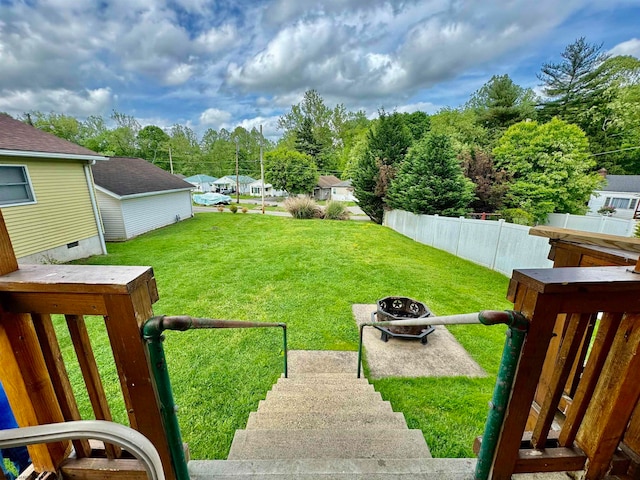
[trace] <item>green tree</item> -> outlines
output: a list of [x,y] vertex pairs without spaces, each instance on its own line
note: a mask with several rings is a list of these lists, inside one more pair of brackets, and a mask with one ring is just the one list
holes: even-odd
[[370,128],[367,135],[367,147],[353,171],[353,179],[354,193],[363,211],[375,222],[382,223],[386,203],[385,198],[388,187],[412,142],[412,136],[404,121],[403,115],[396,112],[390,115],[380,109],[378,119]]
[[492,132],[494,138],[500,135],[505,129],[514,124],[527,119],[535,119],[535,95],[532,90],[523,88],[514,83],[508,75],[495,75],[472,95],[466,106],[474,110],[477,116],[477,121]]
[[174,173],[180,173],[189,176],[202,173],[203,169],[202,158],[198,138],[193,130],[180,124],[176,124],[171,127],[169,134],[169,138],[167,147],[169,156],[170,164],[158,165]]
[[592,171],[595,163],[588,151],[588,141],[583,131],[578,127],[556,118],[545,124],[535,122],[521,122],[510,127],[499,140],[494,152],[496,167],[505,169],[513,178],[505,200],[505,207],[519,209],[529,213],[535,222],[544,222],[549,213],[561,213],[584,214],[587,209],[586,205],[590,195],[600,182],[600,177]]
[[602,102],[602,94],[605,90],[606,86],[602,78],[603,70],[598,68],[608,58],[602,51],[602,45],[589,44],[583,36],[566,47],[561,56],[563,60],[558,63],[544,63],[538,77],[543,83],[543,91],[546,97],[542,104],[540,119],[547,120],[556,116],[563,120],[581,125],[577,118],[578,114],[583,110],[587,110]]
[[116,156],[132,157],[136,155],[137,151],[136,139],[141,127],[139,123],[134,117],[118,112],[114,110],[110,118],[115,124],[115,128],[111,129],[106,132],[106,148]]
[[74,143],[80,144],[82,139],[81,124],[76,118],[62,114],[57,114],[53,112],[47,114],[37,111],[28,114],[32,125],[41,130]]
[[151,163],[155,164],[157,160],[161,160],[163,164],[167,159],[167,144],[170,137],[160,127],[153,125],[148,125],[141,129],[137,135],[138,155]]
[[475,110],[469,108],[462,110],[445,108],[430,117],[431,133],[446,134],[450,139],[455,152],[469,151],[473,148],[479,147],[488,148],[491,142],[489,132],[485,127],[478,122],[478,117]]
[[424,135],[428,133],[430,129],[430,118],[425,112],[419,111],[411,113],[405,113],[404,116],[405,125],[406,125],[411,134],[413,141],[417,141],[421,139]]
[[390,208],[405,210],[418,214],[438,214],[446,216],[458,216],[469,212],[469,204],[473,197],[473,185],[463,174],[448,137],[440,134],[429,134],[410,148],[387,192],[386,202]]
[[293,150],[282,148],[278,148],[265,154],[265,181],[272,184],[275,189],[284,190],[293,195],[302,194],[310,194],[317,183],[319,176],[317,168],[311,157],[309,155]]

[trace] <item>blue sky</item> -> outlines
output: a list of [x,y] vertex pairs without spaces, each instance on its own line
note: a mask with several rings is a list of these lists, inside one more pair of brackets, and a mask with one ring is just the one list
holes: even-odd
[[305,89],[316,88],[330,107],[342,102],[349,110],[364,110],[373,117],[378,109],[434,112],[445,106],[458,107],[495,74],[508,74],[521,86],[537,88],[537,75],[543,62],[558,61],[565,46],[584,35],[589,43],[603,44],[603,51],[640,57],[640,0],[407,0],[399,2],[368,0],[254,0],[220,1],[198,0],[46,0],[0,1],[0,110],[16,115],[33,110],[68,114],[82,119],[89,115],[109,116],[112,110],[135,116],[142,125],[153,124],[166,128],[176,123],[187,125],[200,134],[208,129],[263,126],[267,136],[277,137],[276,119],[301,99]]

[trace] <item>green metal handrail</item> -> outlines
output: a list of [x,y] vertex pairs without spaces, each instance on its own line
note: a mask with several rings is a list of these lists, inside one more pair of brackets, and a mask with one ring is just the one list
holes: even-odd
[[161,406],[161,412],[164,428],[167,438],[173,466],[178,480],[189,480],[189,476],[176,414],[176,406],[174,401],[162,343],[165,337],[161,334],[166,330],[185,331],[191,329],[229,328],[261,328],[278,327],[283,329],[284,367],[284,377],[288,378],[287,339],[286,323],[249,322],[200,318],[196,318],[188,316],[157,316],[148,320],[142,327],[143,337],[146,340],[150,358],[151,366],[155,381]]
[[529,326],[529,322],[523,314],[513,311],[483,311],[474,313],[437,317],[378,322],[371,322],[360,324],[360,334],[358,354],[358,379],[361,375],[361,370],[363,335],[364,326],[421,326],[471,324],[495,325],[500,324],[505,324],[509,327],[506,333],[507,338],[504,346],[500,365],[486,423],[475,472],[474,480],[486,480],[489,475],[505,413],[516,372],[522,348]]

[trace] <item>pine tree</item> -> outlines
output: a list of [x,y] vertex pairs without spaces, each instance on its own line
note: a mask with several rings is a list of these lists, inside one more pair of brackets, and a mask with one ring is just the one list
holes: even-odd
[[438,214],[446,216],[458,216],[467,213],[469,204],[473,198],[473,185],[463,174],[447,135],[429,134],[416,144],[408,151],[404,161],[401,165],[387,192],[387,203],[390,208],[406,210],[418,214]]

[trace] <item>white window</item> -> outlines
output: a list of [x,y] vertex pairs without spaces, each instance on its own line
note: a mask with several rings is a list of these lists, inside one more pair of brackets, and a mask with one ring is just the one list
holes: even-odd
[[35,197],[28,173],[27,167],[23,165],[0,165],[0,206],[11,206],[35,203]]
[[605,202],[605,206],[611,206],[617,209],[626,209],[635,210],[638,200],[637,198],[628,198],[610,197],[606,197]]

